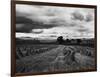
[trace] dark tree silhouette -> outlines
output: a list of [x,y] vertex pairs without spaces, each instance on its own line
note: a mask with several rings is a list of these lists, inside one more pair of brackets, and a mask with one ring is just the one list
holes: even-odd
[[80,44],[81,43],[81,39],[77,39],[77,43]]
[[69,43],[67,44],[71,43],[71,40],[70,39],[66,39],[66,43]]
[[57,38],[57,42],[60,44],[62,44],[64,41],[62,36],[60,36]]

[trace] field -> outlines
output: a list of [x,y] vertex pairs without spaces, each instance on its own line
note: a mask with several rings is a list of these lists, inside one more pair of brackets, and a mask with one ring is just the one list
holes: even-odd
[[26,73],[30,72],[34,73],[41,72],[39,73],[44,72],[50,72],[65,71],[67,72],[72,71],[85,70],[90,69],[94,69],[95,67],[95,51],[93,47],[86,46],[74,45],[55,45],[51,44],[49,45],[43,44],[39,44],[41,45],[35,44],[37,45],[17,45],[16,48],[16,73]]

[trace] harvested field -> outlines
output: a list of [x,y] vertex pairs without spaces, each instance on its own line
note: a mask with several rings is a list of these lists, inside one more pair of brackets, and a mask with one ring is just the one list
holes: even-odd
[[17,45],[16,52],[16,58],[17,56],[16,65],[16,73],[25,73],[32,72],[34,73],[39,72],[37,73],[42,72],[48,72],[65,71],[76,71],[84,69],[94,69],[95,67],[95,59],[94,57],[95,53],[94,48],[85,46],[71,45],[43,45],[19,45],[18,47]]

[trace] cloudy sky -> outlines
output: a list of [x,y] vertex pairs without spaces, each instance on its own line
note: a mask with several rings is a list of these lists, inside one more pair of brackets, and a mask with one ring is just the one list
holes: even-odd
[[31,5],[20,4],[16,4],[16,37],[18,38],[27,37],[43,39],[55,39],[59,36],[63,36],[65,38],[94,38],[94,9],[86,8],[82,8],[66,7],[50,6]]

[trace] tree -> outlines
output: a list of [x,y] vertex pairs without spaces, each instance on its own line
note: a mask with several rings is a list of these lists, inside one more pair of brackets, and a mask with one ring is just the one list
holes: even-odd
[[66,39],[66,41],[68,44],[72,42],[71,41],[70,39]]
[[60,44],[62,44],[64,41],[62,36],[60,36],[57,38],[57,42]]
[[81,39],[77,39],[77,43],[80,44],[81,43]]

